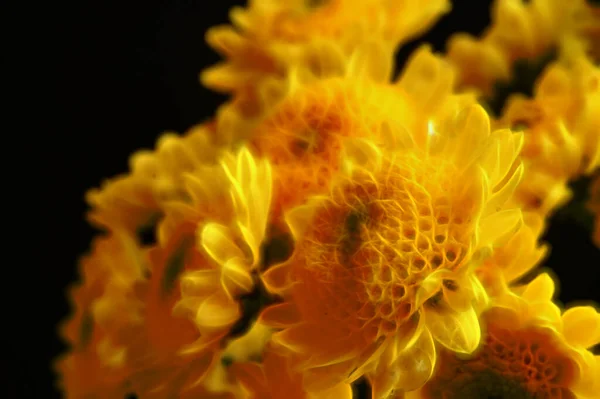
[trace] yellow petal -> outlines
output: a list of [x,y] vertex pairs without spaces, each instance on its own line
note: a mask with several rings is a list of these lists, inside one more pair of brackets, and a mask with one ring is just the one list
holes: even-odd
[[195,323],[200,327],[213,328],[220,328],[228,326],[237,320],[240,315],[239,306],[228,299],[218,294],[214,294],[201,302],[196,311]]
[[302,320],[301,316],[295,304],[286,302],[286,303],[279,304],[267,307],[262,312],[259,317],[259,321],[264,324],[276,328],[285,328],[301,322]]
[[479,280],[475,276],[469,275],[457,280],[449,280],[448,283],[444,283],[444,297],[448,305],[455,311],[464,311],[469,309],[469,307],[474,306],[482,310],[488,304],[488,298],[485,289]]
[[225,262],[221,270],[222,272],[221,279],[223,286],[230,296],[233,297],[241,293],[246,293],[251,291],[254,285],[254,283],[249,266],[243,259],[238,258],[234,258]]
[[207,269],[201,270],[184,272],[181,277],[181,282],[180,284],[182,296],[186,297],[195,296],[204,296],[218,288],[220,275],[219,271],[215,269]]
[[380,166],[383,157],[381,151],[372,140],[361,138],[349,138],[343,141],[343,154],[342,158],[345,164],[346,169],[350,174],[353,169],[356,166],[369,168],[369,170],[376,169]]
[[455,150],[452,156],[458,165],[463,164],[467,167],[484,148],[483,145],[490,134],[490,123],[489,118],[485,110],[479,105],[472,105],[461,111],[458,117],[459,123],[459,134],[456,138],[456,142],[459,146]]
[[342,383],[328,389],[315,393],[308,393],[307,399],[353,399],[353,393],[352,388],[350,384]]
[[503,245],[519,231],[523,224],[523,218],[521,210],[517,208],[513,209],[509,209],[494,213],[480,221],[481,227],[479,233],[479,246],[483,247],[487,246],[494,247],[498,247]]
[[569,343],[584,348],[589,348],[600,343],[600,313],[591,306],[578,306],[567,310],[562,317],[564,325],[564,336]]
[[439,269],[434,272],[428,275],[420,284],[416,294],[415,303],[415,308],[419,308],[430,298],[438,292],[439,292],[442,286],[442,282],[444,278],[449,278],[453,276],[451,271],[447,269]]
[[[412,346],[408,347],[399,354],[393,364],[388,367],[380,367],[373,373],[368,374],[369,379],[372,387],[372,398],[377,398],[386,399],[393,396],[396,392],[411,391],[419,388],[427,382],[433,373],[436,360],[436,354],[434,342],[431,333],[425,329],[421,333]],[[387,356],[384,352],[383,357]]]
[[244,147],[239,152],[232,166],[231,158],[223,159],[222,166],[231,183],[231,194],[238,219],[238,227],[252,253],[253,259],[252,264],[256,265],[260,259],[260,246],[264,237],[271,201],[272,179],[270,164],[266,161],[257,163],[248,149]]
[[278,265],[272,266],[265,272],[261,274],[261,279],[267,290],[272,293],[278,294],[282,294],[285,290],[291,286],[291,282],[289,280],[289,267],[288,263],[283,263]]
[[494,212],[498,212],[511,196],[512,196],[522,179],[524,171],[524,167],[521,162],[510,178],[498,191],[494,192],[486,204],[486,208],[483,214],[484,217]]
[[215,261],[221,265],[223,265],[229,260],[233,258],[244,258],[244,255],[232,237],[230,229],[226,226],[215,223],[207,223],[200,233],[200,241],[203,248]]
[[390,78],[393,69],[391,52],[385,50],[384,45],[380,42],[373,41],[359,45],[353,53],[348,64],[347,76],[356,79],[366,78],[377,82],[388,82]]
[[455,352],[470,354],[478,347],[481,337],[481,331],[479,322],[475,309],[471,308],[462,312],[456,312],[448,310],[443,311],[425,310],[425,320],[426,326],[431,332],[436,341],[447,348]]
[[542,273],[527,285],[523,292],[521,296],[525,299],[534,302],[550,301],[553,297],[555,292],[555,284],[551,276],[547,273]]
[[306,229],[312,220],[316,208],[316,204],[312,201],[309,201],[309,203],[296,207],[285,213],[285,219],[295,240],[298,241],[302,238]]

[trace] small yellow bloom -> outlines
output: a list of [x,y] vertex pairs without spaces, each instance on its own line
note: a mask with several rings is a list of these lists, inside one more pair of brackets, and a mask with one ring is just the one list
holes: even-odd
[[156,151],[139,151],[130,157],[130,173],[104,182],[101,188],[90,190],[86,195],[86,199],[92,208],[89,213],[88,218],[92,223],[108,230],[124,230],[139,236],[142,230],[150,228],[153,236],[156,222],[162,215],[164,202],[184,198],[183,173],[192,171],[199,165],[214,163],[218,155],[218,146],[214,137],[213,125],[207,124],[190,129],[188,133],[181,137],[172,133],[165,134],[158,141]]
[[544,72],[537,84],[533,98],[529,99],[521,95],[514,95],[510,97],[503,115],[496,124],[499,127],[524,128],[525,143],[521,153],[525,166],[524,178],[516,193],[518,203],[524,210],[537,213],[544,218],[570,199],[571,193],[567,186],[569,181],[594,172],[600,165],[600,78],[600,67],[593,65],[585,55],[573,53],[570,59],[562,59],[550,65]]
[[[450,10],[450,2],[446,0],[435,0],[424,2],[415,1],[361,0],[332,0],[322,1],[287,0],[283,1],[251,1],[247,8],[237,7],[232,9],[231,16],[234,26],[217,26],[207,32],[206,39],[209,44],[225,57],[226,61],[205,70],[201,75],[202,84],[216,90],[234,93],[235,108],[246,116],[254,115],[261,109],[259,91],[263,83],[270,78],[280,78],[286,76],[290,68],[298,66],[306,67],[319,76],[327,75],[336,64],[316,62],[315,55],[339,52],[347,56],[367,37],[375,37],[382,43],[386,43],[392,48],[427,29],[444,13]],[[333,50],[326,42],[324,47],[322,41],[335,43]]]
[[518,0],[495,0],[492,11],[492,24],[479,39],[467,34],[459,33],[450,38],[448,45],[448,59],[459,68],[459,86],[477,88],[483,95],[493,95],[494,83],[513,79],[511,69],[517,60],[526,60],[530,63],[545,56],[549,52],[559,49],[568,52],[575,42],[593,52],[597,46],[598,28],[600,22],[598,9],[583,0],[564,1],[558,0],[536,0],[525,2]]
[[522,398],[530,397],[588,399],[597,398],[600,386],[600,356],[594,356],[589,348],[600,342],[600,313],[591,306],[579,306],[571,308],[562,313],[551,301],[554,291],[554,283],[548,275],[542,274],[522,289],[519,296],[507,293],[495,299],[492,307],[481,316],[484,333],[483,344],[473,355],[459,355],[440,349],[438,368],[433,378],[419,390],[407,394],[406,399],[422,399],[500,397]]

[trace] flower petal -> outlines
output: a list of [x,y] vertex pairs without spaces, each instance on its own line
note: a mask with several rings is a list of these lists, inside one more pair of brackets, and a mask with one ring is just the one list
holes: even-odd
[[564,336],[569,343],[584,348],[589,348],[600,343],[600,314],[597,310],[590,306],[579,306],[567,310],[562,317],[564,325]]
[[371,41],[360,45],[355,49],[348,63],[347,76],[356,79],[368,79],[377,82],[388,82],[391,76],[393,70],[392,59],[389,55],[390,52],[386,50],[383,43],[378,41]]
[[289,263],[282,263],[282,264],[271,266],[268,270],[261,274],[261,279],[265,287],[269,292],[281,295],[285,291],[290,287],[292,283],[290,282],[289,275]]
[[305,231],[312,219],[315,211],[315,204],[312,200],[309,203],[296,207],[285,213],[285,219],[295,240],[300,240],[303,236]]
[[[372,389],[372,398],[387,398],[392,396],[395,390],[402,391],[411,391],[419,388],[427,382],[433,373],[436,360],[436,354],[434,342],[431,333],[425,328],[413,345],[405,349],[397,355],[396,359],[393,364],[388,367],[378,367],[377,372],[368,374]],[[390,356],[384,353],[383,357]]]
[[470,354],[478,347],[481,339],[481,330],[479,321],[475,309],[471,308],[462,312],[428,310],[424,312],[426,319],[426,326],[431,332],[436,341],[447,348],[455,352]]
[[240,314],[239,305],[233,302],[227,297],[222,294],[214,294],[201,302],[196,311],[195,323],[200,327],[213,328],[221,328],[233,323],[239,318]]
[[328,389],[314,393],[308,393],[307,399],[353,399],[353,393],[352,386],[346,383],[342,383]]
[[251,291],[254,284],[252,276],[247,263],[238,257],[227,261],[223,264],[222,271],[221,280],[224,288],[231,297],[235,296],[241,292],[246,293]]
[[285,302],[287,303],[278,304],[267,307],[262,312],[259,317],[259,321],[264,324],[276,328],[285,328],[300,323],[302,319],[297,307],[293,303]]
[[200,233],[200,241],[203,248],[215,261],[221,265],[224,265],[229,259],[236,258],[244,258],[244,254],[232,238],[230,229],[226,226],[215,223],[207,223]]
[[517,208],[513,209],[509,209],[496,212],[481,220],[481,227],[479,232],[480,246],[488,246],[497,247],[503,245],[519,231],[523,224],[523,218],[521,210]]
[[539,275],[532,281],[527,285],[521,295],[523,298],[532,302],[538,302],[549,301],[553,298],[555,291],[555,284],[551,276],[547,272]]

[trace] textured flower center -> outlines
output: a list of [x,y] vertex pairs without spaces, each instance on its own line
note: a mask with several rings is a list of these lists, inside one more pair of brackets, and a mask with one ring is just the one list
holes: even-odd
[[274,190],[273,211],[276,215],[282,209],[290,208],[304,201],[308,196],[326,191],[332,176],[339,168],[342,143],[348,137],[372,137],[384,120],[388,120],[390,111],[393,115],[404,115],[407,107],[402,97],[392,90],[377,86],[369,86],[362,92],[355,86],[338,79],[329,79],[323,82],[302,88],[279,104],[272,114],[257,127],[252,142],[255,151],[261,156],[267,157],[274,166]]
[[575,375],[576,365],[573,361],[562,353],[548,332],[538,329],[530,329],[513,332],[491,326],[485,345],[477,355],[468,359],[461,359],[445,351],[441,357],[440,372],[425,386],[423,397],[427,399],[498,398],[502,399],[515,398],[537,398],[562,399],[575,398],[569,387]]
[[[298,272],[306,283],[302,289],[303,295],[322,296],[322,306],[338,306],[327,313],[348,321],[348,315],[355,319],[357,329],[367,325],[376,327],[375,335],[392,334],[415,312],[414,299],[421,282],[436,269],[444,268],[453,270],[461,264],[468,252],[473,227],[470,221],[474,204],[463,194],[458,195],[457,184],[453,181],[451,167],[432,167],[436,162],[426,163],[412,157],[392,161],[375,175],[359,174],[333,191],[332,196],[316,213],[314,222],[300,246],[299,253],[305,258]],[[445,281],[448,289],[456,288],[453,281]]]

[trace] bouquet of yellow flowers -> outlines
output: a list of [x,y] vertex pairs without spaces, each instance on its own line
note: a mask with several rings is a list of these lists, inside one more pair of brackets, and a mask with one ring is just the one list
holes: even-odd
[[405,43],[426,31],[452,7],[448,0],[249,0],[247,6],[231,9],[231,25],[211,27],[205,38],[224,60],[200,73],[204,86],[230,95],[212,119],[182,134],[164,133],[153,151],[139,151],[130,157],[130,171],[87,193],[90,222],[104,230],[80,264],[81,281],[69,291],[74,313],[59,328],[71,349],[54,363],[65,398],[352,399],[354,383],[365,381],[373,398],[440,399],[503,398],[600,399],[600,356],[591,350],[600,343],[600,313],[593,305],[558,307],[555,296],[555,280],[541,266],[549,246],[540,242],[550,216],[572,198],[569,183],[583,176],[591,176],[589,209],[596,214],[595,243],[600,244],[600,8],[582,0],[495,0],[491,25],[480,38],[458,33],[449,39],[447,54],[436,54],[424,43],[394,78],[394,54]]

